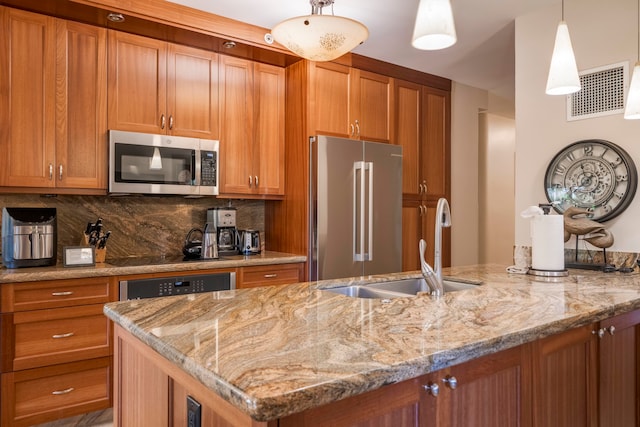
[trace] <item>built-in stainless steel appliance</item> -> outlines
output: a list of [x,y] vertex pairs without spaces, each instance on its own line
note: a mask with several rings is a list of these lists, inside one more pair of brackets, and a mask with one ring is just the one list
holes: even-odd
[[55,208],[3,208],[2,217],[2,253],[4,265],[9,268],[42,266],[55,265],[57,260],[57,217]]
[[198,195],[218,195],[219,141],[213,140],[110,130],[109,135],[109,193],[120,193]]
[[236,245],[236,207],[215,207],[207,210],[207,223],[212,223],[216,230],[218,246],[218,255],[221,256],[239,254]]
[[310,137],[311,148],[310,223],[310,279],[315,280],[397,272],[402,270],[402,150],[400,146],[323,136]]
[[235,272],[218,273],[195,275],[175,276],[163,278],[156,278],[119,281],[119,297],[121,301],[133,299],[139,299],[188,294],[216,291],[235,289],[236,285],[236,281]]

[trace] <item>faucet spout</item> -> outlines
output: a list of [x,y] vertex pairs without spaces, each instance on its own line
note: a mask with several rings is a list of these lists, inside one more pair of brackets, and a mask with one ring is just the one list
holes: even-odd
[[451,215],[449,203],[445,198],[440,198],[437,203],[436,209],[435,220],[434,264],[433,271],[440,282],[442,282],[442,228],[451,226]]

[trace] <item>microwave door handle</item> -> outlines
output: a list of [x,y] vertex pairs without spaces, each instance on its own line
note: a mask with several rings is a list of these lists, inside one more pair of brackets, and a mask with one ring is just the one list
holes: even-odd
[[199,150],[192,150],[191,175],[192,180],[191,181],[191,185],[201,185],[201,161],[199,161],[201,158],[201,154]]

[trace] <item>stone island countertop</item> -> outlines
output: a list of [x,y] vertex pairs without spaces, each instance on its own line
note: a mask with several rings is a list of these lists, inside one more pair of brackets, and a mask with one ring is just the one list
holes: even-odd
[[183,261],[182,256],[172,257],[154,256],[124,258],[109,260],[104,263],[98,263],[94,266],[82,267],[64,267],[60,265],[48,267],[22,268],[14,269],[0,268],[0,283],[10,283],[94,277],[134,275],[138,274],[172,272],[244,267],[264,265],[271,265],[306,262],[306,256],[295,255],[271,251],[264,251],[259,254],[253,255],[239,255],[225,256],[215,260],[197,260]]
[[402,381],[573,328],[640,308],[640,273],[605,273],[571,269],[569,277],[548,279],[506,273],[503,266],[487,265],[444,269],[444,276],[483,281],[477,289],[448,293],[438,299],[425,295],[387,300],[354,298],[320,290],[329,287],[420,276],[417,272],[238,290],[112,303],[105,305],[105,314],[133,335],[257,421],[270,420],[376,389],[386,384]]

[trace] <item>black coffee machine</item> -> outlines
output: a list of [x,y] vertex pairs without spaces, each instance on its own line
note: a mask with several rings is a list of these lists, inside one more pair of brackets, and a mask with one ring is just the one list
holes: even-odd
[[218,255],[221,256],[237,255],[238,251],[236,245],[236,207],[216,207],[207,210],[207,222],[212,223],[216,230],[218,247]]
[[2,217],[2,253],[4,265],[9,268],[44,266],[55,265],[57,260],[57,220],[55,208],[3,208]]

